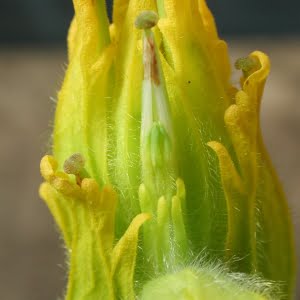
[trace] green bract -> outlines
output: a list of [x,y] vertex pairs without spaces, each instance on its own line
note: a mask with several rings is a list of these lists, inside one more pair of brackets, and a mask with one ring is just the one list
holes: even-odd
[[[260,103],[264,86],[270,67],[269,59],[265,54],[256,51],[236,62],[236,67],[242,71],[240,90],[230,83],[230,67],[226,43],[219,39],[212,16],[204,0],[118,0],[114,1],[113,23],[109,25],[104,0],[74,0],[75,15],[68,36],[69,62],[63,86],[58,96],[53,137],[53,156],[45,156],[41,162],[41,172],[45,180],[39,191],[51,211],[63,235],[69,258],[69,279],[66,296],[67,300],[106,299],[274,299],[278,296],[289,300],[293,293],[295,272],[293,237],[287,203],[262,141],[259,124]],[[268,286],[275,286],[276,293]]]

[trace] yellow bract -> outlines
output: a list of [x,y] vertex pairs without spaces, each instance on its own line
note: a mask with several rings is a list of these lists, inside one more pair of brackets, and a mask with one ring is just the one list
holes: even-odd
[[115,245],[115,213],[117,201],[117,196],[111,186],[105,186],[102,192],[94,179],[84,178],[80,186],[71,179],[69,175],[56,171],[57,164],[53,156],[45,156],[41,162],[41,172],[46,182],[41,185],[40,194],[45,201],[53,215],[63,235],[70,258],[70,268],[69,281],[66,299],[112,299],[117,299],[116,295],[129,299],[135,299],[133,280],[136,258],[139,227],[151,217],[145,213],[140,214],[133,219],[129,227],[120,240]]

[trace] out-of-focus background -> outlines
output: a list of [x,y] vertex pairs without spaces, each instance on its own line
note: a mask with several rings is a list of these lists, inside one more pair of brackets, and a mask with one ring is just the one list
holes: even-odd
[[[54,300],[62,296],[66,278],[64,260],[64,251],[52,218],[43,202],[38,197],[38,187],[41,181],[39,173],[39,161],[43,154],[50,149],[52,121],[55,105],[54,100],[62,82],[67,62],[66,58],[65,37],[73,13],[71,0],[0,0],[0,300]],[[295,0],[284,1],[278,0],[232,0],[220,1],[212,0],[208,2],[214,13],[222,37],[228,41],[231,55],[233,59],[244,56],[253,50],[260,49],[269,54],[272,62],[272,71],[266,87],[262,108],[262,126],[265,140],[288,197],[297,235],[298,258],[300,246],[300,161],[298,157],[300,152],[300,20],[299,16],[300,2]],[[238,81],[236,74],[234,81]]]

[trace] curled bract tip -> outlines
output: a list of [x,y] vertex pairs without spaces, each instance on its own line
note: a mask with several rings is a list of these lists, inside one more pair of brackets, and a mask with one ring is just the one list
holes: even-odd
[[53,176],[57,169],[58,165],[56,161],[53,156],[47,155],[45,155],[42,159],[40,163],[40,170],[41,174],[46,181],[49,181]]

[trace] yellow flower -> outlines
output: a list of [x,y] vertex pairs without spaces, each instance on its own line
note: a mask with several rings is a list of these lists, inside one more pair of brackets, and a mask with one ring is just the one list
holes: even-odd
[[[295,270],[293,237],[287,203],[262,141],[259,124],[259,109],[264,86],[270,67],[269,58],[258,50],[236,62],[236,68],[242,71],[240,91],[229,82],[231,72],[226,43],[219,39],[213,18],[204,0],[127,0],[114,0],[113,23],[109,24],[103,0],[74,0],[75,15],[70,28],[68,39],[69,64],[61,91],[58,96],[53,137],[53,156],[45,156],[41,162],[41,172],[46,182],[41,185],[40,192],[59,226],[69,253],[69,280],[66,299],[152,299],[173,299],[178,296],[182,299],[232,299],[232,290],[237,299],[269,299],[270,291],[264,288],[272,282],[278,282],[280,292],[288,299],[293,294]],[[142,240],[138,241],[138,231],[142,225]],[[247,274],[238,278],[236,272]],[[221,267],[215,260],[228,267]]]

